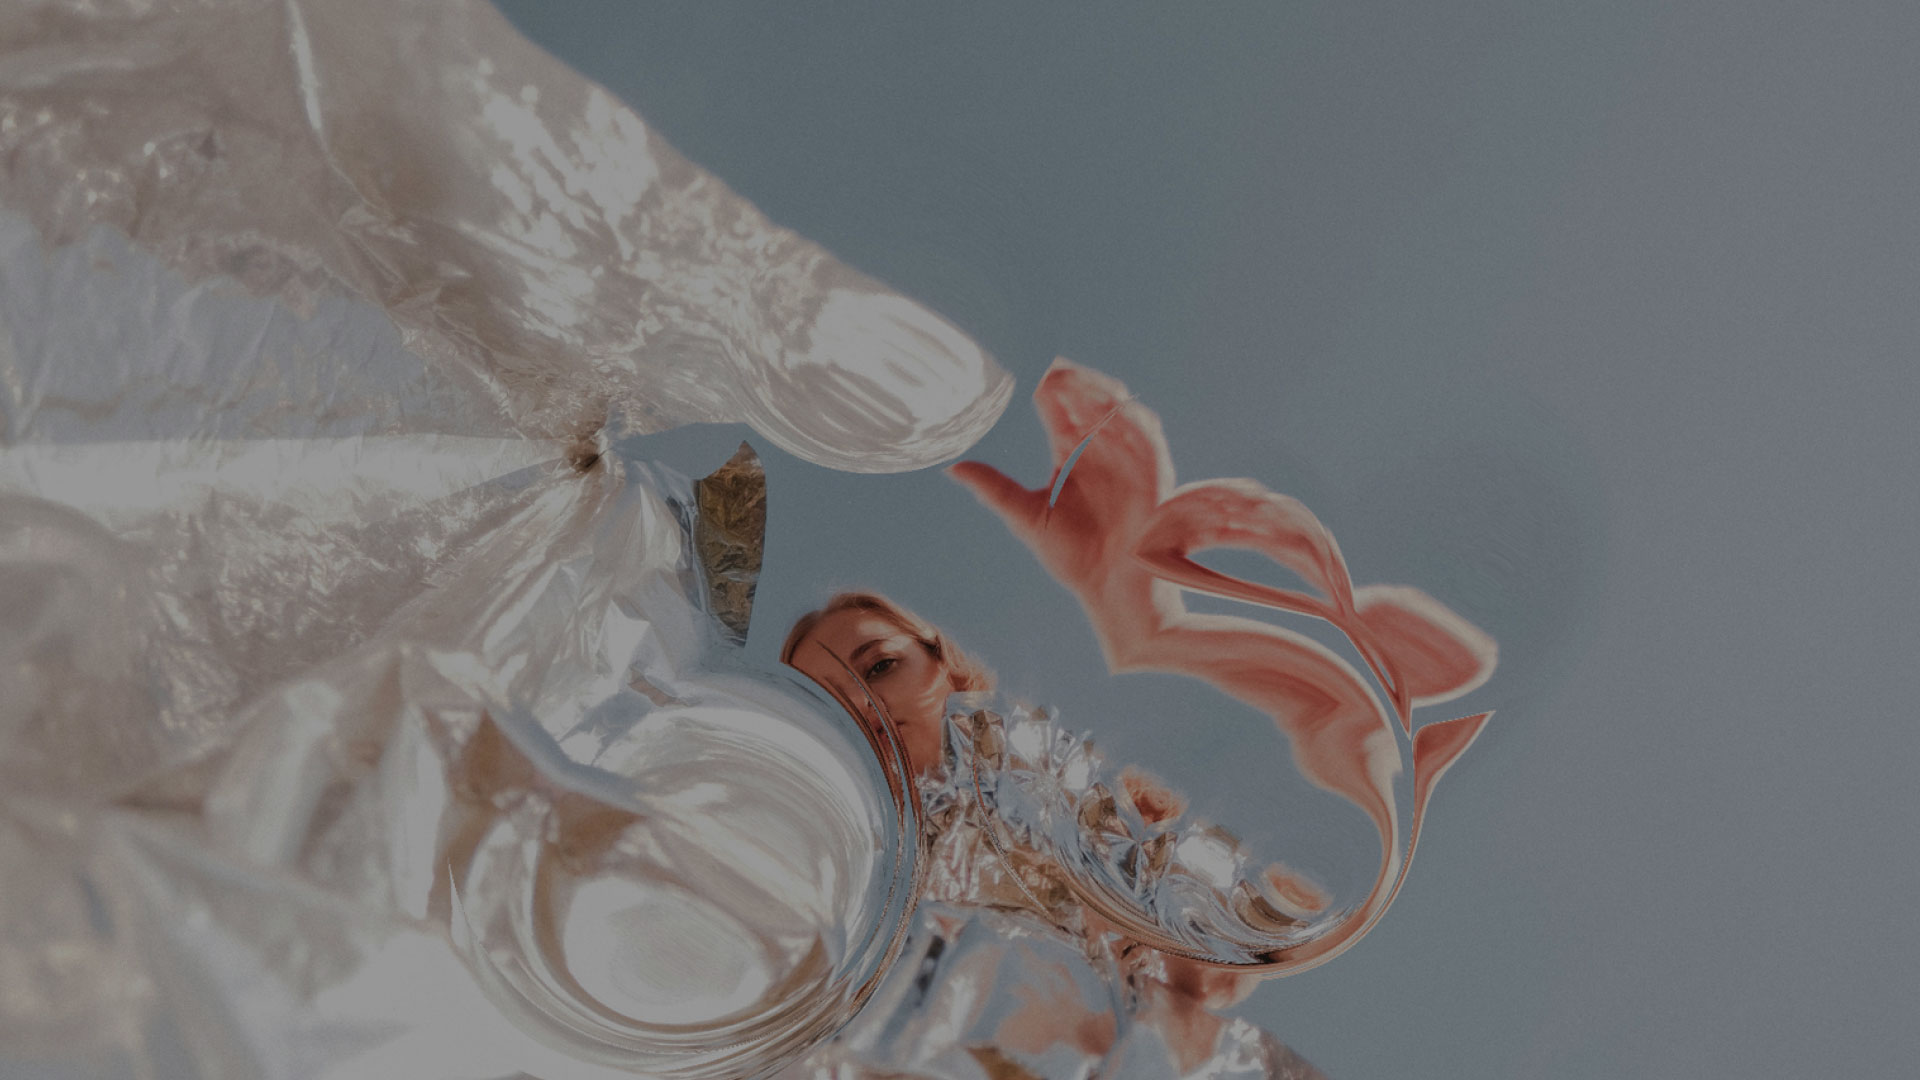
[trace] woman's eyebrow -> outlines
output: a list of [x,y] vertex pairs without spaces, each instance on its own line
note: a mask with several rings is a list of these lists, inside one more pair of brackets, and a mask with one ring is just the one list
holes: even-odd
[[875,638],[864,642],[853,651],[850,658],[851,663],[856,666],[861,662],[863,655],[879,647],[882,643],[882,639]]

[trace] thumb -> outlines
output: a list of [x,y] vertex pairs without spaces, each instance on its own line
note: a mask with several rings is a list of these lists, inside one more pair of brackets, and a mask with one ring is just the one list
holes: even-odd
[[949,476],[971,491],[979,501],[1002,516],[1013,527],[1029,526],[1037,522],[1046,511],[1047,495],[1046,490],[1029,490],[996,469],[981,462],[966,461],[955,464],[946,470]]

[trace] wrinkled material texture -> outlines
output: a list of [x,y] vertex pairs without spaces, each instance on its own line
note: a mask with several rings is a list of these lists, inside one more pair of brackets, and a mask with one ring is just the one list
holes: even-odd
[[[9,513],[7,583],[33,605],[8,609],[28,630],[8,671],[34,693],[7,733],[4,848],[8,880],[0,956],[7,1048],[152,1066],[155,1025],[177,1030],[198,1076],[414,1076],[426,1060],[442,1075],[751,1076],[827,1036],[849,1016],[898,942],[914,891],[913,814],[886,802],[890,784],[848,716],[802,684],[713,662],[728,632],[703,602],[709,578],[695,558],[692,484],[606,452],[586,473],[561,460],[482,485],[475,500],[506,499],[491,527],[434,566],[370,636],[252,696],[229,723],[231,736],[123,753],[124,733],[152,731],[158,718],[92,714],[80,649],[132,644],[124,664],[154,691],[172,656],[145,651],[123,608],[93,600],[140,593],[69,554],[112,539],[80,512]],[[117,539],[124,563],[172,565],[156,553]],[[227,500],[246,504],[242,484],[206,481]],[[216,548],[210,573],[246,560]],[[45,506],[14,495],[12,509]]]
[[[1167,955],[1117,936],[1078,900],[1058,845],[1031,826],[1112,836],[1114,824],[1084,820],[1079,811],[1099,803],[1109,816],[1126,816],[1139,835],[1159,832],[1143,821],[1122,784],[1107,789],[1103,765],[1087,738],[1059,727],[1050,711],[1005,705],[984,694],[961,694],[951,700],[943,764],[919,784],[929,848],[922,905],[899,961],[853,1023],[785,1075],[782,1080],[892,1079],[955,1080],[1248,1077],[1263,1080],[1324,1080],[1321,1073],[1271,1035],[1242,1020],[1222,1018],[1206,1008],[1205,994],[1171,984]],[[1192,876],[1175,854],[1156,869],[1161,880]]]
[[[1368,816],[1379,836],[1382,859],[1365,897],[1326,897],[1316,885],[1277,866],[1261,869],[1222,855],[1190,860],[1193,869],[1215,864],[1218,879],[1195,893],[1195,874],[1161,875],[1137,833],[1098,828],[1067,833],[1031,815],[1024,826],[1053,838],[1079,898],[1140,941],[1180,954],[1275,975],[1308,969],[1352,946],[1383,916],[1405,876],[1434,784],[1483,729],[1490,712],[1413,726],[1413,709],[1461,697],[1490,678],[1497,656],[1496,642],[1423,591],[1409,586],[1354,586],[1334,537],[1302,503],[1241,478],[1175,483],[1171,455],[1157,417],[1113,378],[1059,359],[1035,389],[1034,400],[1053,453],[1049,483],[1031,490],[982,462],[962,462],[949,472],[999,515],[1056,580],[1080,599],[1112,672],[1157,671],[1196,677],[1270,717],[1289,742],[1295,766],[1307,781],[1344,798]],[[1253,618],[1191,612],[1182,597],[1189,590],[1325,621],[1342,632],[1387,694],[1384,703],[1353,664],[1300,632]],[[1193,554],[1214,548],[1241,548],[1266,556],[1304,583],[1304,590],[1269,586],[1223,574],[1194,561]],[[1210,846],[1202,833],[1180,837],[1177,850]]]
[[848,716],[795,677],[746,670],[730,651],[749,620],[766,502],[750,452],[697,486],[621,455],[617,437],[701,421],[742,421],[804,459],[858,472],[918,468],[959,454],[993,423],[1010,394],[1007,376],[950,324],[780,228],[664,144],[631,111],[522,39],[481,2],[18,4],[0,14],[0,875],[0,1036],[8,1055],[72,1061],[102,1075],[253,1077],[742,1076],[766,1071],[840,1026],[902,943],[917,882],[914,807]]
[[[637,115],[518,35],[489,5],[465,0],[180,0],[162,3],[13,5],[0,19],[0,202],[30,216],[45,244],[103,244],[92,230],[110,226],[189,284],[226,280],[284,303],[229,320],[209,288],[147,284],[149,311],[116,313],[127,293],[95,293],[104,325],[54,340],[15,326],[0,378],[0,421],[8,441],[99,439],[104,418],[119,438],[420,433],[576,439],[616,420],[615,434],[703,421],[744,421],[796,455],[839,468],[877,472],[926,466],[959,454],[989,428],[1011,395],[1009,377],[953,326],[780,227],[668,147]],[[288,325],[348,296],[378,305],[399,331],[399,350],[367,333],[326,339]],[[9,280],[8,303],[29,312],[90,267],[83,261],[36,281]],[[158,319],[187,323],[182,341],[126,341],[124,334]],[[119,272],[158,276],[161,267],[127,267]]]
[[[948,821],[925,867],[899,753],[793,677],[748,670],[732,651],[749,624],[766,497],[750,452],[697,484],[623,456],[617,437],[701,421],[742,421],[802,459],[875,473],[934,465],[969,448],[1006,407],[1008,377],[954,327],[777,226],[664,144],[629,110],[520,38],[487,5],[459,0],[15,5],[0,21],[0,881],[0,1046],[113,1074],[209,1077],[752,1076],[791,1062],[875,1002],[824,1051],[880,1076],[1313,1075],[1268,1037],[1171,992],[1166,957],[1111,946],[1128,939],[1235,964],[1218,942],[1156,941],[1168,914],[1091,877],[1058,823],[1059,761],[1045,753],[966,758],[994,800],[928,804]],[[1179,659],[1195,633],[1224,632],[1233,662],[1309,676],[1339,704],[1329,713],[1268,701],[1311,778],[1368,808],[1402,869],[1384,711],[1348,692],[1357,680],[1243,629],[1181,620],[1176,589],[1200,587],[1329,619],[1354,637],[1411,735],[1416,824],[1431,784],[1485,717],[1411,730],[1410,707],[1456,695],[1491,668],[1491,644],[1411,589],[1351,589],[1328,536],[1265,493],[1225,485],[1175,491],[1158,434],[1091,373],[1067,371],[1040,388],[1056,450],[1094,438],[1035,532],[1031,497],[976,469],[965,475],[1084,599],[1113,664],[1222,676]],[[1320,573],[1317,598],[1241,593],[1181,562],[1196,546],[1249,545]],[[1327,925],[1253,939],[1271,970],[1318,962],[1364,931],[1392,893],[1387,886]],[[1119,837],[1098,798],[1079,836]],[[1270,882],[1265,912],[1313,892]]]

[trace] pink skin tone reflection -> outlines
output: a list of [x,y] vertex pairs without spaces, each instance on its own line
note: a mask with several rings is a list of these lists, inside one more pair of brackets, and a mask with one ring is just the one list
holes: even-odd
[[[1173,466],[1158,418],[1107,376],[1058,359],[1034,392],[1034,402],[1050,440],[1053,472],[1047,484],[1031,490],[981,462],[961,462],[948,472],[993,510],[1085,608],[1112,672],[1157,671],[1194,676],[1271,716],[1290,741],[1296,761],[1308,780],[1353,802],[1371,817],[1382,839],[1382,864],[1369,898],[1336,929],[1259,970],[1269,975],[1321,964],[1356,941],[1384,912],[1404,875],[1434,782],[1473,741],[1491,713],[1412,727],[1412,708],[1456,698],[1485,682],[1497,652],[1490,638],[1417,588],[1353,585],[1334,539],[1303,504],[1247,480],[1221,479],[1175,486]],[[1254,619],[1189,612],[1182,599],[1185,588],[1324,619],[1346,634],[1389,694],[1383,705],[1354,666],[1301,634]],[[1214,547],[1244,548],[1266,555],[1299,576],[1309,591],[1274,588],[1219,574],[1191,560],[1192,553]],[[1411,822],[1403,856],[1391,784],[1410,756],[1414,779]],[[1048,500],[1066,460],[1085,442],[1052,507]],[[1395,726],[1410,739],[1403,751]]]
[[839,661],[857,673],[896,727],[913,772],[924,772],[938,764],[942,757],[944,704],[954,688],[947,668],[920,640],[881,613],[851,607],[830,613],[818,622],[796,646],[791,662],[792,666],[855,707],[855,715],[866,717],[872,712],[866,695]]
[[[924,772],[942,760],[945,698],[954,690],[948,670],[916,636],[878,612],[850,607],[824,616],[797,644],[790,664],[855,708],[856,716],[871,717],[872,705],[846,669],[851,667],[895,724],[913,771]],[[1165,981],[1151,991],[1150,1008],[1162,1022],[1182,1069],[1192,1069],[1208,1057],[1224,1022],[1207,1010],[1233,1004],[1249,994],[1259,979],[1167,955]],[[1063,1038],[1084,1052],[1097,1056],[1106,1052],[1115,1037],[1113,1016],[1086,1012],[1072,987],[1023,988],[1023,1005],[996,1033],[1000,1045],[1039,1055]],[[1129,769],[1122,777],[1149,822],[1177,815],[1185,802],[1142,772]],[[1091,926],[1104,926],[1096,914],[1088,913]]]

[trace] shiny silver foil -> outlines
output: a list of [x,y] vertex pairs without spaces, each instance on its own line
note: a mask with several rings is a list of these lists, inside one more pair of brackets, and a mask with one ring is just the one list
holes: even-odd
[[[927,842],[924,898],[905,948],[879,989],[851,1025],[781,1077],[785,1080],[980,1080],[1247,1077],[1268,1080],[1323,1080],[1322,1074],[1271,1035],[1244,1021],[1217,1016],[1193,986],[1171,976],[1178,959],[1132,942],[1086,906],[1076,888],[1079,855],[1111,842],[1124,817],[1141,837],[1165,836],[1168,853],[1150,877],[1187,910],[1204,874],[1177,854],[1183,836],[1210,835],[1199,822],[1148,824],[1113,775],[1085,736],[1060,727],[1050,711],[1008,705],[983,694],[961,694],[950,701],[945,759],[920,785]],[[1108,815],[1099,821],[1082,812],[1099,801]]]
[[[35,226],[6,232],[7,251],[34,243],[87,254],[7,266],[12,347],[0,361],[0,419],[6,440],[428,434],[581,439],[613,422],[614,435],[702,421],[745,421],[794,454],[841,469],[885,471],[927,466],[963,452],[991,425],[1010,397],[1010,378],[953,326],[780,227],[672,150],[628,108],[518,35],[493,8],[476,0],[113,0],[12,5],[0,17],[0,201]],[[82,324],[60,337],[24,331],[54,297]],[[125,281],[68,295],[104,259]],[[385,318],[343,321],[338,309],[349,298],[375,307]],[[122,260],[126,239],[157,262]],[[278,298],[280,305],[245,305],[238,294]],[[316,314],[328,332],[301,329]]]
[[914,812],[897,770],[837,706],[794,677],[747,669],[732,650],[749,618],[764,504],[749,454],[697,486],[621,454],[618,437],[698,421],[746,421],[776,444],[829,467],[879,472],[930,465],[971,445],[1005,407],[1007,376],[951,325],[780,228],[662,143],[634,113],[522,39],[480,2],[16,4],[0,18],[0,1053],[102,1075],[252,1077],[749,1076],[772,1070],[844,1024],[902,944],[917,883]]
[[[942,777],[936,819],[948,818],[960,804],[969,807],[980,824],[970,846],[986,845],[997,859],[977,850],[934,862],[934,886],[1004,894],[1010,884],[1066,921],[1085,904],[1100,912],[1118,912],[1167,929],[1188,956],[1254,965],[1338,922],[1348,911],[1304,908],[1273,886],[1266,867],[1254,864],[1237,836],[1221,826],[1180,813],[1159,817],[1141,811],[1123,767],[1105,757],[1088,736],[1062,728],[1052,710],[1017,705],[963,710],[950,718],[950,774]],[[999,867],[1005,882],[993,880],[993,871],[959,870],[963,867]],[[1250,928],[1260,938],[1249,948]]]
[[[134,1073],[151,1064],[156,1025],[178,1034],[199,1076],[412,1076],[428,1060],[438,1075],[754,1075],[805,1049],[848,1019],[897,945],[915,889],[913,818],[849,717],[801,682],[726,663],[727,631],[705,604],[709,570],[695,559],[693,485],[607,451],[584,471],[572,460],[530,467],[459,493],[484,513],[368,637],[247,698],[220,735],[170,740],[161,714],[93,714],[112,687],[86,678],[89,647],[132,648],[122,665],[155,694],[204,670],[169,650],[165,610],[139,588],[180,564],[93,525],[80,512],[12,496],[7,569],[16,651],[9,673],[32,691],[7,743],[4,1005],[8,1052],[119,1057]],[[201,572],[232,576],[266,599],[256,547],[187,546]],[[112,542],[120,562],[90,562],[92,545]],[[235,502],[245,474],[229,484],[194,474]],[[324,539],[328,522],[316,514],[291,519]],[[159,733],[136,747],[124,733]]]
[[958,789],[930,788],[928,838],[899,754],[806,684],[739,660],[763,543],[765,489],[750,451],[698,483],[630,458],[619,437],[700,421],[745,421],[776,445],[830,468],[883,472],[936,464],[969,447],[1005,409],[1008,377],[950,324],[779,227],[678,155],[617,101],[520,38],[488,5],[460,0],[131,0],[16,5],[0,13],[0,1056],[90,1076],[253,1078],[913,1076],[1024,1077],[1313,1076],[1274,1040],[1173,990],[1166,957],[1120,944],[1068,897],[1053,851],[992,835]]

